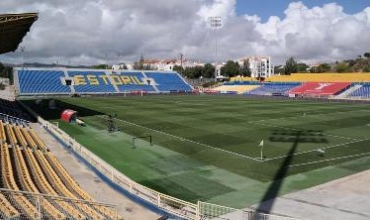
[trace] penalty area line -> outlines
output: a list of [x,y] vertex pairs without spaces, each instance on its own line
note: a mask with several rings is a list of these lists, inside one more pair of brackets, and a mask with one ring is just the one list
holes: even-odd
[[[240,157],[244,158],[258,162],[261,162],[260,159],[257,159],[253,157],[248,156],[231,151],[230,151],[212,146],[207,144],[205,144],[188,139],[171,134],[161,131],[150,128],[140,125],[127,121],[121,119],[117,119],[117,117],[115,120],[121,121],[121,122],[145,129],[158,133],[171,137],[178,139],[181,141],[184,141],[198,145],[208,148],[223,152],[229,154]],[[101,115],[96,116],[104,119],[108,118],[107,116]]]
[[[330,145],[326,147],[320,147],[320,149],[325,150],[329,149],[334,148],[340,147],[353,144],[370,140],[370,138],[366,139],[365,139],[353,141],[343,143],[334,145]],[[309,150],[296,153],[295,153],[291,156],[296,156],[300,155],[305,154],[316,152],[317,152],[317,149],[312,149],[314,150]],[[281,156],[274,157],[267,159],[265,160],[267,161],[271,161],[280,159],[285,158],[289,155],[283,155]],[[348,147],[350,147],[349,145]]]
[[[366,109],[356,109],[358,110],[344,111],[331,112],[325,113],[327,112],[322,112],[308,111],[309,114],[302,116],[304,115],[300,115],[285,117],[277,118],[261,119],[263,120],[250,121],[250,123],[255,123],[271,121],[282,120],[288,120],[304,118],[315,117],[319,117],[323,115],[327,115],[342,114],[358,112],[362,111],[366,111],[366,112],[370,111],[370,110]],[[305,111],[301,112],[304,113],[304,112]],[[346,109],[348,108],[343,108]]]
[[357,157],[370,155],[370,153],[360,153],[362,154],[347,155],[349,156],[338,157],[327,159],[314,161],[305,163],[297,164],[292,165],[288,166],[290,168],[309,165],[320,163],[332,161],[351,158]]

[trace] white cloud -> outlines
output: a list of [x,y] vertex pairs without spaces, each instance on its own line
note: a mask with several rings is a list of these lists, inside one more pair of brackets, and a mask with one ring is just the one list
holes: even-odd
[[[281,18],[273,15],[264,23],[258,15],[239,15],[235,14],[236,0],[155,0],[81,0],[75,1],[69,0],[61,1],[39,0],[35,1],[27,0],[0,0],[0,13],[7,13],[36,11],[40,12],[40,17],[22,42],[26,47],[25,57],[27,61],[92,64],[108,60],[112,63],[124,60],[133,61],[138,59],[142,53],[147,58],[170,58],[179,57],[180,52],[189,58],[207,61],[215,60],[216,36],[218,43],[218,60],[234,59],[247,55],[271,55],[276,63],[282,63],[290,56],[295,56],[298,60],[306,62],[329,61],[351,58],[370,50],[370,6],[357,14],[346,14],[340,5],[333,3],[318,7],[309,8],[301,2],[292,2],[284,12],[285,16]],[[221,16],[224,22],[222,29],[215,31],[207,28],[208,16]],[[20,51],[0,56],[0,60],[20,63]]]
[[275,43],[274,45],[268,44],[270,47],[259,47],[261,53],[270,54],[282,61],[288,56],[294,56],[298,59],[306,62],[325,61],[331,61],[348,58],[352,58],[363,53],[370,41],[369,29],[370,29],[368,12],[370,8],[364,9],[364,11],[356,15],[345,14],[342,7],[334,3],[325,5],[322,7],[307,8],[302,2],[295,2],[290,4],[284,12],[286,16],[282,19],[272,15],[266,23],[256,23],[256,31],[262,35],[262,40],[271,43]]
[[197,13],[203,20],[203,21],[207,22],[209,17],[219,16],[222,17],[223,21],[226,22],[229,17],[234,16],[235,16],[235,8],[236,0],[215,0],[209,4],[202,5],[200,9]]
[[257,15],[255,14],[251,16],[251,15],[246,14],[245,16],[244,14],[244,18],[248,21],[251,21],[255,24],[259,23],[261,20],[261,18]]

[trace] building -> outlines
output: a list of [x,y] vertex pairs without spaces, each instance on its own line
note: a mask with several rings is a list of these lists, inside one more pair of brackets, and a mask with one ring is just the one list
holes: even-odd
[[204,66],[204,63],[199,62],[186,59],[183,59],[181,62],[181,59],[155,59],[151,60],[144,60],[144,64],[143,62],[144,68],[145,66],[149,66],[149,68],[153,70],[166,71],[172,71],[175,65],[176,66],[181,66],[185,69],[186,68],[198,66]]
[[243,66],[244,62],[250,61],[249,62],[249,67],[251,71],[251,77],[262,77],[266,78],[270,77],[274,75],[274,69],[271,63],[271,57],[269,56],[252,56],[248,57],[244,57],[236,61],[238,62],[240,66]]
[[[182,66],[184,69],[199,66],[204,66],[205,63],[198,61],[184,58],[182,59],[148,59],[143,62],[144,69],[150,70],[167,71],[173,71],[174,66]],[[241,66],[243,66],[245,62],[249,62],[249,67],[251,71],[251,77],[262,77],[267,78],[274,75],[274,69],[271,63],[271,56],[251,56],[249,57],[244,57],[239,59],[235,61]],[[225,78],[221,74],[221,68],[227,63],[212,63],[216,68],[216,78],[220,79]],[[123,69],[122,63],[118,65],[113,65],[113,70]],[[134,64],[126,64],[127,69],[130,70],[134,69]]]
[[120,63],[118,64],[112,65],[112,70],[115,71],[121,70],[127,68],[128,70],[128,66],[124,63]]

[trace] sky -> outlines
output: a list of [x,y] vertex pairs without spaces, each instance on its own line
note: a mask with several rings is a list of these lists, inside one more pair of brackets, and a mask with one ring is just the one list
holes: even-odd
[[[277,0],[273,1],[269,0],[237,0],[235,10],[238,15],[248,14],[252,15],[256,14],[260,17],[262,21],[266,22],[270,16],[274,15],[282,18],[284,15],[284,11],[287,7],[293,1],[283,0]],[[335,0],[337,1],[329,0],[306,0],[302,1],[306,6],[311,8],[317,6],[321,7],[326,4],[335,3],[342,6],[344,12],[352,14],[360,12],[365,8],[370,6],[370,0]]]
[[[261,55],[271,56],[273,64],[279,65],[292,56],[299,62],[304,62],[309,64],[354,58],[370,50],[370,0],[364,0],[306,0],[298,1],[276,0],[122,0],[65,0],[61,1],[39,0],[0,0],[0,13],[12,13],[39,12],[39,17],[21,44],[25,47],[24,58],[25,62],[35,62],[69,64],[88,64],[128,62],[137,61],[142,54],[145,59],[168,59],[179,58],[182,53],[186,59],[208,62],[236,59],[246,56]],[[0,55],[0,62],[21,63],[22,52],[18,51]],[[216,30],[209,25],[210,16],[221,16],[223,26]]]

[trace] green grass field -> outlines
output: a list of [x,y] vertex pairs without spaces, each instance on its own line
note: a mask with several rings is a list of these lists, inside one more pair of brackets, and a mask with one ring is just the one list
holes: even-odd
[[[370,168],[370,136],[370,111],[368,105],[272,99],[258,99],[242,97],[216,96],[147,96],[149,97],[87,98],[69,98],[57,100],[58,110],[48,110],[46,101],[40,106],[36,106],[33,101],[24,101],[46,119],[59,122],[60,127],[82,144],[100,157],[137,182],[162,192],[193,202],[201,200],[240,208],[282,194],[302,189],[366,169]],[[62,110],[68,108],[76,110],[88,126],[82,127],[57,120]],[[116,122],[120,132],[107,133],[106,115],[117,114]],[[137,148],[132,147],[132,137],[138,137],[152,135],[155,146],[151,146],[143,140],[137,142]],[[258,144],[264,139],[263,153],[264,159],[260,160],[261,149]],[[317,149],[324,149],[324,155],[318,154]]]

